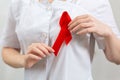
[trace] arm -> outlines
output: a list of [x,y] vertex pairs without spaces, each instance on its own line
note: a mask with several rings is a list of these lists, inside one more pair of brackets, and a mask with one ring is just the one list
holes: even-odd
[[24,67],[24,55],[22,55],[20,54],[18,49],[5,47],[4,49],[3,47],[2,53],[2,57],[5,63],[15,68],[20,68]]
[[13,67],[18,68],[29,68],[33,66],[35,64],[40,60],[48,55],[51,55],[49,54],[55,51],[50,47],[42,43],[33,43],[29,46],[28,47],[26,54],[25,52],[24,55],[20,54],[20,51],[21,47],[19,43],[20,43],[19,39],[18,38],[19,34],[18,36],[15,31],[16,31],[16,17],[18,17],[20,13],[19,13],[22,6],[19,4],[22,4],[21,0],[12,0],[10,7],[9,13],[8,15],[8,19],[7,26],[5,28],[2,38],[1,43],[3,47],[2,54],[2,55],[4,62]]
[[111,8],[109,4],[108,0],[104,0],[107,1],[103,3],[104,5],[103,7],[102,4],[100,9],[99,8],[96,10],[100,10],[99,11],[100,12],[96,18],[92,16],[87,14],[79,16],[78,16],[74,19],[72,20],[68,26],[69,26],[69,30],[74,33],[77,33],[75,34],[80,35],[89,33],[93,33],[93,34],[97,35],[96,39],[97,41],[98,37],[103,37],[104,41],[103,43],[99,42],[101,43],[99,44],[103,44],[105,48],[103,49],[106,57],[108,60],[117,64],[120,64],[120,39],[118,38],[120,35],[116,25],[114,21],[114,20]]
[[4,47],[2,51],[2,56],[5,63],[15,68],[30,68],[40,60],[45,57],[50,55],[50,54],[54,52],[54,50],[50,47],[43,43],[33,43],[33,44],[29,46],[26,54],[24,55],[20,54],[19,50],[14,48]]
[[72,21],[70,22],[69,27],[70,31],[77,34],[78,35],[86,34],[89,33],[93,33],[99,36],[104,38],[105,46],[104,52],[106,56],[106,57],[108,60],[117,64],[120,64],[120,39],[118,38],[117,37],[113,32],[109,26],[96,19],[90,15],[81,15],[83,16],[79,16]]
[[104,52],[108,60],[117,64],[120,64],[120,39],[118,38],[113,34],[109,34],[105,39],[105,48]]

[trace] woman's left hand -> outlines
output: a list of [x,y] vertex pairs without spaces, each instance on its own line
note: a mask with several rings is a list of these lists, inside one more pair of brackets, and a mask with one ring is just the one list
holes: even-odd
[[109,26],[96,19],[92,16],[87,14],[88,15],[85,15],[79,16],[72,20],[68,25],[69,26],[68,29],[73,33],[75,33],[79,35],[89,33],[94,33],[102,37],[106,37],[110,35],[112,32],[113,34],[112,30],[108,27]]

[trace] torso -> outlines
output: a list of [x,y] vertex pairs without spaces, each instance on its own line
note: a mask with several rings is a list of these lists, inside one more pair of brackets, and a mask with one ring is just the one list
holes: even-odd
[[[67,11],[72,19],[73,19],[77,16],[85,14],[89,14],[94,15],[95,13],[96,12],[92,13],[90,12],[95,9],[91,3],[85,3],[90,1],[88,0],[79,0],[74,2],[73,0],[61,1],[63,0],[49,0],[50,2],[50,4],[46,3],[45,1],[39,3],[38,0],[28,0],[28,2],[24,3],[22,10],[21,8],[21,13],[19,17],[19,22],[16,28],[16,32],[18,36],[18,38],[20,42],[21,47],[24,54],[26,51],[28,46],[32,43],[38,43],[40,42],[48,44],[50,46],[52,46],[54,43],[58,35],[60,30],[59,21],[60,18],[62,13],[65,11]],[[42,60],[34,66],[32,68],[28,69],[25,70],[25,80],[34,80],[32,79],[41,80],[92,80],[91,73],[91,62],[90,57],[93,56],[93,54],[90,56],[89,50],[89,46],[90,34],[82,35],[81,36],[74,34],[72,34],[72,40],[67,47],[64,42],[59,52],[59,54],[56,58],[54,55],[54,54]],[[87,5],[88,4],[92,7],[88,7]]]

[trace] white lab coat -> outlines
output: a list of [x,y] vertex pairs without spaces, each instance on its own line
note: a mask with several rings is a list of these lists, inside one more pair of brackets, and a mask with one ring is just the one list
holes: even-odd
[[[44,43],[50,46],[52,46],[54,43],[57,37],[60,30],[59,21],[60,18],[63,11],[67,11],[72,19],[73,19],[77,16],[85,14],[89,14],[109,25],[112,29],[115,34],[119,37],[120,35],[114,20],[110,5],[108,0],[67,0],[66,2],[61,0],[54,0],[51,4],[47,4],[47,0],[43,0],[43,2],[39,3],[38,0],[13,0],[11,4],[10,11],[8,18],[8,24],[3,35],[2,43],[3,47],[9,47],[21,49],[23,54],[25,54],[28,46],[32,44],[33,43]],[[90,53],[90,49],[95,48],[91,46],[91,48],[90,47],[90,34],[82,35],[81,36],[74,34],[72,34],[72,41],[66,46],[64,42],[62,46],[57,57],[54,56],[54,54],[43,59],[36,64],[31,68],[29,69],[25,69],[25,80],[94,80],[92,79],[91,70],[91,63],[94,53]],[[104,49],[104,39],[99,37],[96,35],[94,35],[100,49]]]

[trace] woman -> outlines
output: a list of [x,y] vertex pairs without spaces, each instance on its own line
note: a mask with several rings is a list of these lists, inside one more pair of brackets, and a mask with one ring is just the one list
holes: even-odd
[[[92,1],[86,0],[13,0],[11,4],[8,25],[5,30],[5,32],[2,44],[3,46],[2,57],[3,55],[3,60],[9,65],[16,68],[25,68],[25,80],[80,80],[92,80],[91,71],[91,63],[93,58],[94,52],[93,53],[94,45],[94,37],[97,42],[100,49],[103,49],[105,55],[108,60],[117,64],[120,64],[120,58],[119,60],[120,54],[120,34],[118,30],[114,21],[113,16],[110,5],[108,0],[90,0]],[[70,41],[67,46],[64,42],[61,46],[57,56],[53,54],[55,51],[52,47],[54,44],[61,29],[59,24],[61,17],[64,12],[67,12],[69,16],[70,16],[72,20],[71,21],[68,25],[68,28],[71,33],[72,37],[71,41]]]

